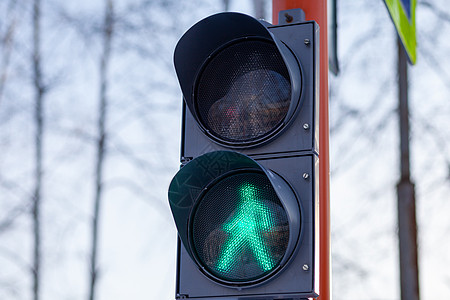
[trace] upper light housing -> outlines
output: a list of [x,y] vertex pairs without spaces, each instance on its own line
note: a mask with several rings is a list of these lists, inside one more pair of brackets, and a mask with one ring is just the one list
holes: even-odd
[[[196,24],[184,34],[178,43],[174,55],[175,67],[187,106],[200,127],[207,136],[219,144],[233,148],[243,148],[257,146],[271,139],[286,127],[300,106],[302,85],[301,68],[292,52],[281,42],[274,37],[262,23],[251,17],[238,13],[220,13],[204,19]],[[226,32],[221,28],[227,28]]]

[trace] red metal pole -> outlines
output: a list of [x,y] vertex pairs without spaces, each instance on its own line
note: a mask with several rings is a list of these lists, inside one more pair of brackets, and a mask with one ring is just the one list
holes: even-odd
[[319,24],[320,28],[320,98],[319,143],[320,147],[319,160],[320,181],[319,212],[320,223],[319,236],[320,243],[319,256],[319,280],[320,296],[316,299],[321,300],[331,300],[331,263],[330,240],[330,197],[329,162],[329,127],[328,94],[328,52],[327,29],[327,0],[272,0],[273,16],[273,24],[278,24],[278,11],[290,9],[300,8],[305,12],[306,20],[314,20]]

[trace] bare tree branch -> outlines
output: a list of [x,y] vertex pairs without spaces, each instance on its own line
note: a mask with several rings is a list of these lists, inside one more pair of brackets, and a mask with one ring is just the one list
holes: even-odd
[[[148,205],[153,209],[158,212],[158,215],[163,216],[166,212],[167,207],[163,205],[161,199],[155,197],[149,198],[144,198],[141,196],[149,193],[142,186],[138,185],[135,181],[125,177],[118,177],[108,181],[108,185],[115,189],[124,188],[137,196],[136,198],[141,200]],[[169,219],[164,218],[164,222],[165,221],[169,222]]]
[[5,232],[12,227],[17,218],[24,213],[29,211],[29,207],[24,205],[18,205],[10,210],[7,214],[6,212],[6,218],[1,221],[0,224],[0,234],[4,233]]
[[438,18],[446,22],[449,22],[450,24],[450,14],[444,11],[428,1],[419,1],[418,4],[419,5],[429,8]]
[[[427,43],[423,43],[421,47],[419,44],[418,51],[422,58],[423,57],[425,62],[427,62],[430,66],[431,71],[435,72],[438,76],[438,77],[446,86],[446,88],[450,90],[450,75],[447,71],[447,70],[446,66],[445,68],[442,63],[440,63],[439,59],[435,57],[432,52],[425,48],[424,44],[426,44]],[[419,40],[423,37],[419,36]]]
[[11,0],[8,9],[8,16],[12,15],[12,18],[7,26],[6,32],[2,40],[2,44],[3,48],[2,49],[1,66],[2,68],[0,72],[0,104],[1,106],[2,98],[7,79],[9,68],[13,42],[16,25],[16,16],[14,12],[17,0]]

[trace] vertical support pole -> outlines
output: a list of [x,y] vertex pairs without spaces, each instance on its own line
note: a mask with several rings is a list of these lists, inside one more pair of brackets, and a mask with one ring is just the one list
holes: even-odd
[[319,153],[320,189],[319,202],[320,200],[319,211],[320,224],[319,235],[320,242],[319,257],[319,279],[320,295],[317,300],[327,300],[331,299],[331,263],[330,240],[330,216],[329,149],[329,131],[328,76],[328,50],[327,27],[327,0],[272,0],[273,23],[278,24],[278,11],[290,9],[301,8],[305,13],[306,20],[314,20],[320,25],[320,83],[319,142],[320,148]]
[[397,185],[398,207],[398,226],[399,248],[401,300],[419,300],[418,256],[417,243],[417,231],[414,184],[411,182],[410,173],[409,121],[408,100],[407,58],[400,39],[398,37],[398,81],[400,145],[400,180]]

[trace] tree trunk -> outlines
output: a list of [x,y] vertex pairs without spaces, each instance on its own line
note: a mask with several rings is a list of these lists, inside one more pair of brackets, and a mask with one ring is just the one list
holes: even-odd
[[223,10],[226,12],[229,10],[230,0],[223,0]]
[[40,34],[41,4],[40,0],[34,0],[33,13],[33,78],[35,94],[35,104],[34,119],[36,128],[35,137],[35,170],[34,174],[35,183],[32,201],[32,213],[33,235],[34,242],[33,251],[32,276],[33,280],[33,300],[39,300],[40,292],[41,268],[41,213],[42,199],[41,199],[43,167],[43,154],[44,116],[43,104],[44,98],[44,90],[41,66],[41,60],[40,45],[41,41]]
[[266,15],[265,6],[265,0],[253,0],[254,10],[254,14],[255,18],[260,19],[265,19]]
[[107,137],[105,128],[108,102],[107,93],[108,85],[107,78],[108,68],[110,61],[112,34],[113,36],[113,17],[114,13],[113,6],[113,0],[105,0],[106,4],[105,9],[105,13],[103,33],[103,50],[100,65],[100,82],[99,105],[98,131],[97,151],[95,173],[95,185],[94,208],[92,223],[92,238],[90,270],[89,300],[94,300],[96,293],[96,286],[99,274],[98,266],[98,248],[99,224],[101,207],[101,203],[103,191],[103,178],[102,173],[104,165],[105,153],[105,145]]

